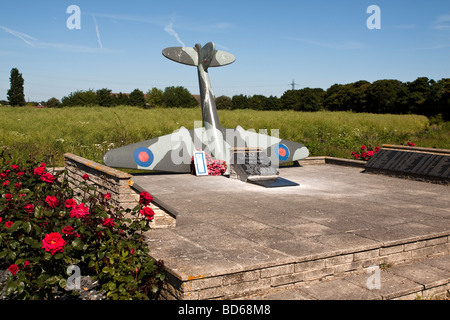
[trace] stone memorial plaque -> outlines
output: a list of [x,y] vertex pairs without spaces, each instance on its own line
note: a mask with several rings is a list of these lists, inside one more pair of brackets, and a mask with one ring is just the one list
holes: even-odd
[[399,175],[409,176],[415,178],[420,178],[424,180],[439,181],[446,183],[450,182],[450,155],[443,154],[407,151],[403,150],[381,149],[377,154],[368,161],[365,167],[367,172],[376,172]]
[[278,168],[273,166],[272,165],[270,160],[266,153],[258,149],[243,148],[245,149],[234,149],[231,154],[233,161],[231,164],[230,177],[232,178],[266,187],[267,188],[289,186],[294,186],[298,185],[297,183],[278,177]]

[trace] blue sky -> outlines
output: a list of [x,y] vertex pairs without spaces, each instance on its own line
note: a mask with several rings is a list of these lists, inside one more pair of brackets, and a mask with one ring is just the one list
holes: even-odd
[[[199,94],[196,68],[175,63],[163,57],[160,51],[167,47],[186,45],[193,46],[197,43],[215,42],[217,49],[227,51],[236,56],[236,63],[220,68],[211,68],[209,72],[215,96],[241,94],[252,95],[256,94],[280,96],[291,88],[290,83],[295,79],[296,89],[307,87],[326,89],[336,83],[348,83],[360,80],[396,79],[406,82],[422,76],[437,80],[450,77],[450,0],[409,1],[403,0],[334,0],[220,1],[114,1],[78,1],[74,0],[34,1],[15,0],[0,2],[0,100],[6,99],[11,68],[17,67],[24,77],[26,99],[40,101],[55,97],[59,99],[76,90],[109,88],[116,92],[130,92],[137,87],[145,92],[153,87],[163,89],[168,86],[185,86],[192,94]],[[381,13],[381,29],[369,29],[365,23],[372,14],[366,12],[369,5],[378,5]],[[77,5],[81,11],[80,29],[69,30],[66,23],[72,14],[66,12],[69,5]]]

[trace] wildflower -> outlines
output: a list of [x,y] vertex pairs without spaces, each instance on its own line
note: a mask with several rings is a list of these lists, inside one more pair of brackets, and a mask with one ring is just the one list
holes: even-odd
[[42,247],[45,251],[49,252],[53,255],[58,252],[62,252],[65,244],[66,243],[60,234],[56,232],[51,232],[53,233],[48,234],[47,233],[42,241]]

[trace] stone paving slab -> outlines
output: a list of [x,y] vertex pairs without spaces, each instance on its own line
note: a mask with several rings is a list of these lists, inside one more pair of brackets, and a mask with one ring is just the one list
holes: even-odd
[[[131,180],[177,211],[177,227],[170,229],[151,230],[147,235],[151,254],[154,258],[164,260],[166,266],[182,281],[198,278],[203,278],[292,264],[304,261],[372,250],[378,254],[384,250],[400,261],[411,259],[411,253],[393,252],[398,245],[402,251],[405,243],[424,242],[439,237],[447,241],[450,233],[450,194],[448,186],[363,173],[361,168],[348,167],[325,164],[312,166],[280,168],[280,176],[298,183],[300,186],[269,189],[224,177],[198,177],[188,174],[155,174],[135,175]],[[433,253],[431,248],[422,248],[425,255]],[[441,244],[444,250],[449,251],[447,242]]]

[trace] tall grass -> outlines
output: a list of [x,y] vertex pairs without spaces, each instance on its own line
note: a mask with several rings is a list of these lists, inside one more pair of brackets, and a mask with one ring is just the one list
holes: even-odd
[[[0,107],[0,146],[9,146],[12,152],[23,157],[35,152],[48,163],[59,166],[63,165],[63,153],[70,152],[88,158],[94,161],[101,162],[105,152],[110,149],[171,133],[176,129],[183,126],[189,129],[194,128],[194,121],[201,121],[201,109],[144,109],[126,106],[113,107],[115,108],[93,107],[75,107],[56,109],[40,109],[21,107]],[[233,128],[240,124],[244,129],[267,129],[270,134],[270,129],[278,129],[281,138],[301,142],[307,146],[311,155],[326,155],[349,158],[351,151],[357,151],[363,143],[375,147],[384,143],[399,144],[413,141],[417,146],[446,148],[450,148],[450,127],[447,123],[431,126],[427,117],[415,115],[382,115],[346,112],[300,112],[290,111],[220,110],[219,115],[223,127]]]

